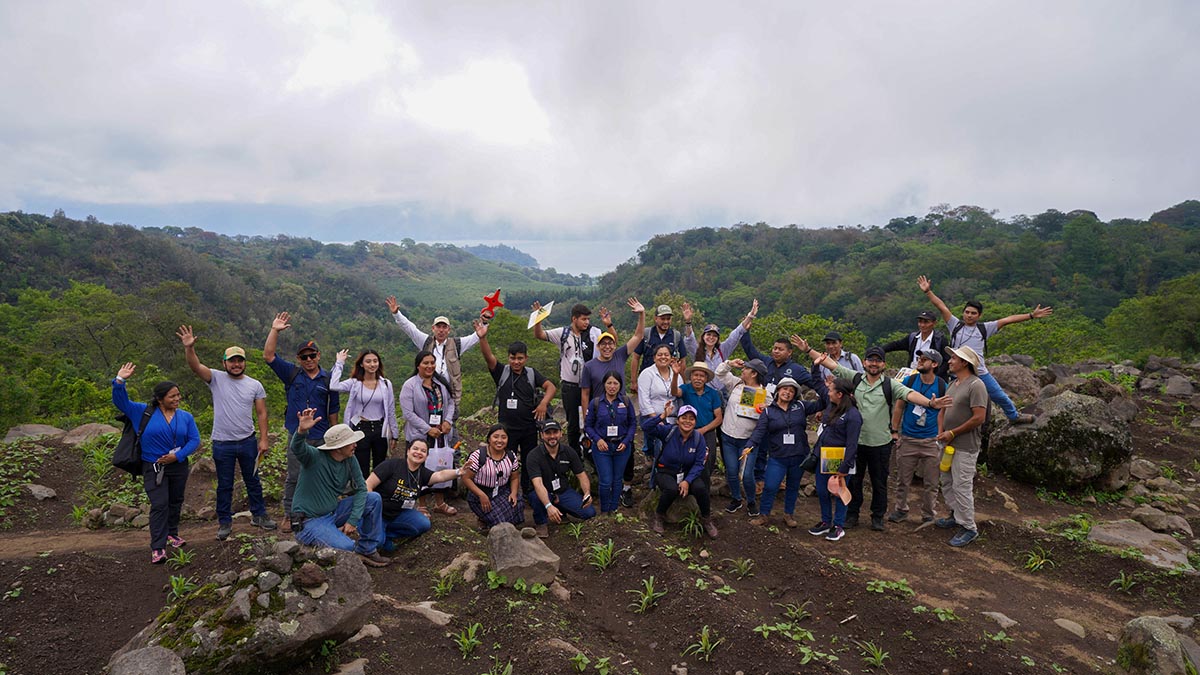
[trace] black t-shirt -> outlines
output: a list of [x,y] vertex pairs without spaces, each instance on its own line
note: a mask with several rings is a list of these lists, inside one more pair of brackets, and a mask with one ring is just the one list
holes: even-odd
[[[574,450],[560,442],[559,448],[556,457],[552,459],[544,445],[540,444],[531,451],[527,459],[527,469],[530,480],[536,477],[540,477],[547,492],[559,493],[570,487],[570,478],[584,471],[584,465],[578,454]],[[556,478],[559,486],[555,490],[554,483]]]
[[422,465],[414,471],[409,471],[406,458],[393,458],[384,461],[375,467],[374,472],[380,479],[380,484],[375,490],[382,496],[382,512],[384,520],[390,520],[399,515],[409,501],[408,508],[416,508],[416,500],[419,495],[426,491],[434,472]]
[[[545,377],[528,366],[520,373],[511,372],[507,381],[500,385],[500,379],[507,364],[498,361],[495,368],[491,369],[491,375],[497,386],[498,420],[507,430],[530,431],[537,429],[533,411],[540,404],[541,396],[538,391],[547,381]],[[526,370],[534,374],[534,385],[531,389]],[[510,404],[509,400],[515,400],[516,404]]]

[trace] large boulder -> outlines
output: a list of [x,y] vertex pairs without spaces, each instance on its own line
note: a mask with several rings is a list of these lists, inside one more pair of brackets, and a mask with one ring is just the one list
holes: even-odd
[[1035,402],[1038,398],[1041,385],[1034,371],[1023,365],[994,365],[989,361],[988,370],[1014,402],[1020,407]]
[[1178,568],[1191,569],[1187,557],[1188,549],[1173,537],[1168,535],[1154,532],[1141,523],[1127,519],[1100,523],[1093,526],[1088,535],[1089,542],[1121,549],[1134,548],[1142,552],[1147,562],[1166,569],[1173,570]]
[[301,568],[296,565],[273,590],[261,591],[253,570],[238,581],[236,592],[218,592],[218,579],[204,585],[184,598],[169,605],[157,619],[135,636],[113,656],[109,664],[115,664],[125,654],[153,645],[167,648],[179,656],[190,672],[250,673],[285,671],[289,666],[305,662],[329,641],[341,642],[355,635],[365,624],[373,601],[372,578],[356,554],[339,551],[324,556],[327,591],[317,598],[297,592],[292,575]]
[[110,425],[94,423],[88,423],[75,428],[62,437],[62,442],[73,447],[77,447],[99,436],[110,434],[119,434],[122,430]]
[[65,431],[49,425],[35,424],[22,424],[10,428],[7,432],[4,438],[4,442],[12,442],[20,439],[41,437],[52,438],[62,437],[66,433]]
[[1117,664],[1124,672],[1142,675],[1187,675],[1188,671],[1183,648],[1178,635],[1165,619],[1153,616],[1142,616],[1128,622],[1121,633],[1116,660]]
[[1101,399],[1067,391],[1040,402],[1038,406],[1040,413],[1035,421],[1028,425],[1009,425],[992,434],[988,461],[990,466],[1001,471],[1016,480],[1037,486],[1050,486],[1056,489],[1081,487],[1102,482],[1105,476],[1128,463],[1132,455],[1133,443],[1128,423],[1115,415],[1111,406]]
[[1131,513],[1131,518],[1144,525],[1153,531],[1167,533],[1179,532],[1189,537],[1193,536],[1193,531],[1186,519],[1181,516],[1166,513],[1159,509],[1149,505],[1144,505],[1134,509]]
[[526,528],[519,532],[512,523],[502,523],[491,528],[488,534],[488,543],[492,569],[512,581],[523,578],[528,584],[539,583],[549,585],[557,574],[561,558],[536,536],[532,528]]

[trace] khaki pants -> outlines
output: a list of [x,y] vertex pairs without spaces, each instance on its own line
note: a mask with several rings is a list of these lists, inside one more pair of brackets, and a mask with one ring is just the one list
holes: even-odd
[[923,439],[908,437],[902,435],[896,447],[896,460],[893,465],[896,472],[895,511],[905,513],[909,511],[909,501],[908,497],[914,475],[921,477],[924,486],[921,496],[921,513],[924,518],[932,518],[936,515],[935,511],[937,488],[940,479],[939,474],[940,451],[934,438]]
[[950,516],[961,526],[969,530],[977,531],[973,495],[973,483],[979,451],[967,451],[959,450],[954,454],[950,472],[941,473],[941,487],[944,500],[951,512]]

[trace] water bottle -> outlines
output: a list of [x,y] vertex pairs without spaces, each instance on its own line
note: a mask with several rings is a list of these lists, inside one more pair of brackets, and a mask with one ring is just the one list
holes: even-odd
[[940,470],[943,472],[949,472],[951,468],[954,452],[955,454],[955,448],[951,445],[946,445],[944,448],[940,464]]

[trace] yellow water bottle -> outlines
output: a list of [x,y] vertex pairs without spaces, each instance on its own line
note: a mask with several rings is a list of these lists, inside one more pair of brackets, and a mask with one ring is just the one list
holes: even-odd
[[955,453],[955,448],[950,445],[945,445],[940,464],[940,470],[943,472],[948,472],[950,471],[954,453]]

